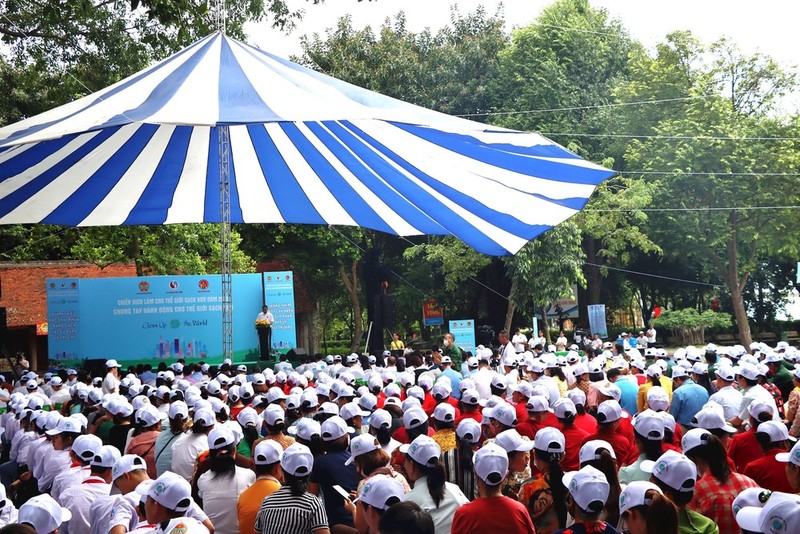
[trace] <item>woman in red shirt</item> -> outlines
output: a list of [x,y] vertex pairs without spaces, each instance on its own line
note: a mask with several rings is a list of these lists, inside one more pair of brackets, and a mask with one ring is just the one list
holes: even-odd
[[784,463],[780,462],[775,458],[776,454],[788,452],[788,430],[783,423],[776,421],[766,421],[759,425],[756,434],[756,438],[761,446],[763,452],[763,456],[751,462],[744,470],[744,474],[754,480],[759,486],[769,490],[790,493],[794,491],[788,480]]

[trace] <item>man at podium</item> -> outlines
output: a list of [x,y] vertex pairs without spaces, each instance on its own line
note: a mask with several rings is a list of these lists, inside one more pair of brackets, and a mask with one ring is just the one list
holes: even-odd
[[255,326],[258,333],[260,354],[261,359],[266,359],[269,357],[271,350],[271,328],[274,321],[273,314],[269,310],[267,305],[263,305],[262,310],[257,316],[255,323]]

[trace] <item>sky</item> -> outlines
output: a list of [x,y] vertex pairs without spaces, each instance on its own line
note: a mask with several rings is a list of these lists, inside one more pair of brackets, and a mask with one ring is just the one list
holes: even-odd
[[[612,17],[620,19],[633,37],[649,47],[663,40],[670,31],[687,28],[706,42],[712,42],[724,36],[729,37],[746,52],[758,51],[770,55],[786,67],[800,64],[800,32],[797,28],[797,22],[800,18],[800,3],[796,0],[767,0],[760,2],[749,0],[673,0],[667,2],[657,2],[653,0],[589,0],[593,7],[606,9]],[[305,8],[306,15],[293,32],[286,35],[264,23],[248,26],[250,42],[273,53],[287,57],[292,54],[300,55],[300,36],[316,32],[323,36],[326,29],[334,27],[340,17],[351,13],[354,27],[359,28],[370,25],[377,30],[387,17],[392,17],[400,10],[405,11],[408,29],[417,32],[427,27],[436,30],[449,24],[451,5],[457,4],[460,13],[465,14],[472,11],[479,5],[483,5],[488,13],[493,14],[502,2],[508,31],[517,26],[525,26],[533,22],[544,7],[551,4],[553,0],[508,0],[501,2],[494,0],[371,0],[328,0],[317,6],[306,0],[286,0],[294,8]]]

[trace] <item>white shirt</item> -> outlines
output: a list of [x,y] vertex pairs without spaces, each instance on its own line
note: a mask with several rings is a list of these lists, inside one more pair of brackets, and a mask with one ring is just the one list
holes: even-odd
[[491,390],[491,383],[494,373],[489,367],[482,367],[474,374],[471,377],[475,384],[475,388],[481,399],[486,400],[492,395]]
[[646,331],[646,335],[648,343],[655,343],[656,341],[656,337],[657,333],[655,329],[651,327],[651,328]]
[[269,321],[271,325],[273,322],[274,324],[274,318],[272,313],[268,311],[266,314],[262,312],[260,312],[257,316],[257,321],[264,320]]
[[511,341],[514,345],[515,351],[519,353],[525,351],[525,347],[528,341],[525,335],[520,333],[513,336]]
[[174,441],[171,448],[172,452],[172,459],[171,470],[185,479],[190,483],[195,469],[196,459],[200,454],[208,449],[208,437],[203,433],[199,434],[189,433],[181,436]]
[[56,475],[53,481],[50,493],[53,498],[57,500],[61,493],[67,489],[76,486],[85,480],[90,474],[90,466],[80,466],[72,467]]
[[749,417],[749,405],[756,400],[767,404],[772,408],[773,420],[779,421],[780,419],[775,401],[771,394],[759,384],[757,384],[744,391],[738,414],[739,419],[743,421],[748,421]]
[[215,534],[238,534],[239,530],[237,504],[239,495],[256,481],[256,475],[252,470],[236,466],[234,477],[226,478],[219,476],[215,473],[208,471],[200,476],[197,483],[198,495],[202,500],[204,509],[215,528]]
[[51,454],[55,452],[51,441],[44,440],[34,452],[33,465],[29,465],[32,474],[37,480],[42,477],[45,465],[45,461]]
[[454,515],[456,510],[461,506],[469,502],[469,501],[458,486],[449,482],[445,482],[445,492],[443,498],[437,507],[427,487],[427,477],[423,476],[414,482],[414,487],[410,492],[405,495],[404,500],[413,502],[420,506],[422,510],[430,514],[433,520],[436,534],[450,534]]
[[18,511],[16,507],[12,504],[10,500],[6,500],[6,504],[0,511],[0,527],[3,527],[9,524],[16,523],[18,518]]
[[63,385],[59,391],[54,391],[50,396],[50,400],[53,405],[59,404],[63,404],[69,401],[71,397],[68,389],[64,389]]
[[722,406],[725,420],[729,421],[738,415],[742,402],[743,394],[732,386],[725,386],[710,396],[709,400],[715,402],[721,406]]
[[[203,524],[192,518],[187,516],[171,519],[164,529],[159,525],[154,532],[157,534],[209,534],[208,530]],[[217,531],[215,525],[215,534]]]
[[54,480],[55,476],[69,469],[71,462],[69,454],[70,450],[65,450],[55,451],[55,450],[45,458],[43,462],[43,467],[41,477],[37,478],[38,487],[43,493],[50,490]]
[[110,372],[109,372],[103,380],[102,385],[102,390],[103,394],[107,394],[117,392],[119,391],[120,380],[116,377]]
[[59,533],[66,532],[73,534],[89,534],[91,523],[90,509],[92,504],[101,497],[108,496],[112,486],[99,477],[90,476],[80,484],[64,491],[58,500],[61,506],[68,509],[72,514],[72,518],[59,528]]

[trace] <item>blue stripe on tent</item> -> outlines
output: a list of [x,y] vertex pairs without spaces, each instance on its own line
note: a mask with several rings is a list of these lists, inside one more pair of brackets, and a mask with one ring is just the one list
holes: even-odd
[[[115,127],[101,131],[86,143],[69,154],[65,158],[37,177],[4,198],[0,199],[0,217],[4,217],[17,207],[61,175],[116,132],[119,128]],[[30,149],[26,152],[37,151],[38,146]],[[63,141],[59,139],[54,142]]]
[[[353,174],[358,179],[378,197],[393,211],[419,231],[425,234],[434,235],[441,235],[448,234],[448,231],[403,197],[381,180],[377,178],[372,170],[368,168],[343,145],[343,140],[338,139],[318,123],[306,122],[305,124],[317,137]],[[347,132],[351,143],[358,143],[357,139]],[[397,172],[391,168],[387,168],[382,176],[390,172]],[[336,123],[326,123],[329,127]]]
[[17,175],[39,163],[56,152],[75,139],[78,135],[74,134],[60,138],[48,141],[43,141],[0,164],[0,183],[9,178]]
[[370,142],[374,148],[408,172],[439,193],[480,218],[491,222],[491,224],[512,234],[529,240],[533,237],[532,232],[532,225],[527,224],[512,216],[495,210],[485,205],[477,199],[462,192],[455,188],[444,184],[424,173],[400,157],[395,153],[348,121],[341,122],[358,133],[362,137]]
[[99,128],[103,128],[110,125],[123,124],[140,121],[145,121],[152,115],[156,113],[169,103],[172,98],[187,80],[192,72],[202,60],[210,49],[213,41],[209,41],[206,46],[202,47],[156,86],[142,103],[135,108],[131,108],[111,118]]
[[288,167],[280,152],[262,125],[248,125],[247,129],[264,175],[271,192],[284,221],[293,223],[316,224],[327,224],[307,196]]
[[303,134],[299,130],[294,123],[282,123],[281,127],[292,142],[331,193],[358,225],[387,233],[397,234],[364,200]]
[[[437,213],[437,221],[445,220],[449,223],[444,226],[449,232],[458,237],[480,252],[493,255],[503,255],[509,253],[494,241],[436,198],[398,173],[376,153],[374,147],[369,147],[362,141],[357,139],[349,132],[344,131],[343,125],[348,125],[354,130],[358,130],[345,121],[337,123],[324,123],[342,139],[349,138],[349,143],[345,141],[346,145],[361,158],[379,175],[404,196],[427,213]],[[394,154],[387,150],[384,154],[397,163],[408,165]],[[385,148],[376,143],[378,149]]]
[[560,199],[556,199],[540,194],[532,194],[533,197],[555,204],[578,211],[585,205],[589,198],[579,197],[573,197]]
[[76,226],[92,212],[118,183],[147,145],[159,126],[153,125],[142,125],[136,131],[98,170],[43,220],[44,223],[71,226]]
[[[393,122],[391,124],[420,138],[454,152],[484,163],[525,175],[568,183],[596,185],[615,174],[614,171],[594,169],[570,165],[565,163],[536,160],[495,149],[494,145],[488,145],[470,136],[440,131],[434,129]],[[552,157],[548,154],[532,154],[535,155]],[[570,155],[570,160],[575,158]]]
[[188,126],[179,126],[174,129],[173,133],[153,174],[138,201],[126,219],[123,225],[152,224],[161,224],[167,219],[168,211],[171,206],[185,162],[193,128]]
[[[96,99],[83,108],[61,118],[35,125],[23,130],[16,132],[1,142],[8,143],[25,136],[33,134],[41,130],[49,127],[62,121],[67,120],[88,110],[96,105],[128,88],[187,54],[195,53],[192,51],[197,45],[204,55],[203,49],[208,47],[213,41],[213,36],[209,36],[157,64],[153,69],[147,69],[138,73],[128,80],[112,90],[106,93],[100,98]],[[103,125],[88,131],[91,131],[105,127],[126,124],[132,122],[119,115],[120,120],[113,124],[109,120]],[[203,40],[208,40],[204,45]]]
[[237,123],[277,121],[283,119],[265,103],[252,85],[252,81],[243,70],[237,61],[227,39],[222,41],[219,80],[219,123]]

